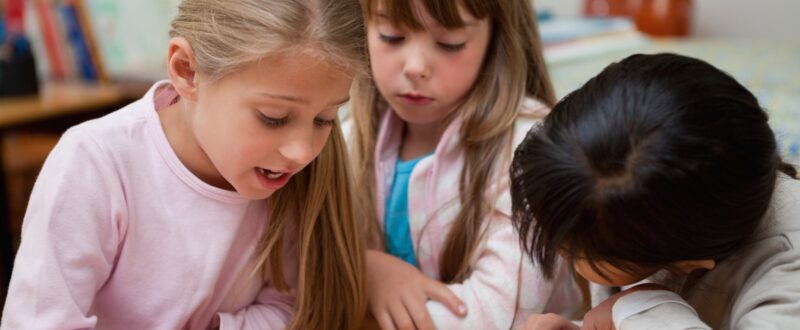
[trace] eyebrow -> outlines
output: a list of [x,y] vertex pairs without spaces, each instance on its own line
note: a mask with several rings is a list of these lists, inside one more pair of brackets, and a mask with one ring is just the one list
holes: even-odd
[[[305,105],[309,105],[310,103],[308,100],[301,98],[287,95],[277,94],[263,92],[258,94],[264,96],[271,98],[283,100],[301,104]],[[341,106],[350,101],[350,97],[348,97],[341,101],[329,103],[328,106]]]

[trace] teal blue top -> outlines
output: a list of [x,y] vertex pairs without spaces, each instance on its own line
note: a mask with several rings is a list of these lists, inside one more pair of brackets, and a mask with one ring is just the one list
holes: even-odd
[[411,236],[408,214],[408,189],[410,176],[414,167],[423,159],[428,156],[424,156],[419,158],[407,161],[397,160],[392,186],[390,193],[386,203],[384,230],[387,252],[405,261],[414,266],[418,267]]

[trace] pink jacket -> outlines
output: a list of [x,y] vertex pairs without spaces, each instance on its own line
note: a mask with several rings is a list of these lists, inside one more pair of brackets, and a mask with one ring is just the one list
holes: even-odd
[[[48,158],[34,187],[23,225],[21,246],[17,255],[0,329],[66,329],[89,328],[120,329],[207,329],[216,315],[221,317],[221,329],[260,329],[283,328],[293,313],[293,296],[277,291],[257,277],[249,278],[254,253],[266,222],[267,209],[265,200],[251,201],[234,192],[210,186],[195,176],[181,163],[164,134],[156,111],[175,98],[167,83],[157,83],[141,100],[104,117],[78,125],[66,132]],[[294,258],[286,256],[286,280],[294,282]]]
[[[462,283],[449,285],[450,289],[463,300],[468,310],[468,316],[462,319],[454,315],[443,305],[434,301],[429,301],[427,307],[437,327],[443,329],[504,329],[523,324],[529,313],[556,312],[563,313],[581,298],[565,268],[560,271],[553,282],[547,282],[527,257],[523,256],[516,233],[510,221],[511,209],[508,172],[513,151],[531,127],[539,120],[519,118],[514,127],[513,148],[498,161],[496,178],[486,197],[497,196],[494,212],[489,215],[488,232],[475,253],[470,277]],[[410,230],[421,271],[432,278],[439,278],[440,255],[449,229],[460,208],[459,191],[459,176],[465,160],[460,135],[461,119],[455,119],[445,130],[433,155],[420,161],[413,170],[409,182],[408,210]],[[375,164],[378,220],[382,228],[385,204],[388,196],[401,141],[404,122],[391,111],[385,111],[381,123],[376,148],[376,160]],[[550,109],[534,100],[525,100],[525,112],[543,117]],[[519,308],[515,312],[518,278],[521,273],[521,286]]]

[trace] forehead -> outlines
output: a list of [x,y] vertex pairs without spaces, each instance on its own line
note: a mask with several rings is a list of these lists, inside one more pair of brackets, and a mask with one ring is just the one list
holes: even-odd
[[494,3],[494,1],[454,0],[366,0],[364,9],[368,20],[379,19],[385,19],[394,25],[407,27],[417,31],[430,27],[431,23],[447,29],[453,29],[462,28],[475,21],[490,17],[490,6],[485,3]]
[[236,90],[238,95],[245,96],[264,93],[290,96],[304,99],[313,104],[335,101],[349,95],[349,89],[354,73],[321,57],[302,53],[272,55],[245,66],[236,72],[220,79],[219,83],[227,86]]

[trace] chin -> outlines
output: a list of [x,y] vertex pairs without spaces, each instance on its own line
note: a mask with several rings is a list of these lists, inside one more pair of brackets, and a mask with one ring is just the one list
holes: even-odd
[[443,121],[446,116],[441,116],[441,118],[431,116],[427,113],[421,113],[424,111],[411,111],[404,109],[393,108],[396,115],[406,122],[411,124],[418,125],[428,125],[436,123]]
[[252,201],[263,200],[268,198],[272,196],[275,192],[275,191],[253,190],[255,189],[241,190],[236,189],[240,195],[245,198]]

